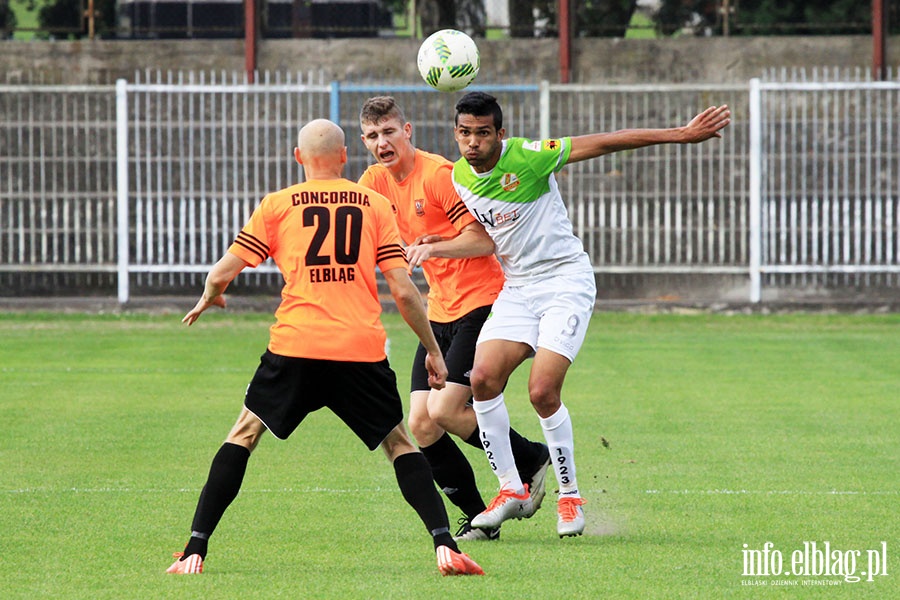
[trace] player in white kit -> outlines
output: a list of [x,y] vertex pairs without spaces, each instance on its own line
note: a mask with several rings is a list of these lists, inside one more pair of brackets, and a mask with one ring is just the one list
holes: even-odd
[[475,410],[485,453],[500,484],[500,492],[482,513],[472,520],[472,527],[491,528],[510,518],[528,518],[535,512],[528,488],[521,481],[508,443],[509,417],[502,394],[511,373],[529,357],[533,357],[528,386],[530,400],[538,415],[550,452],[559,487],[557,531],[560,537],[580,535],[585,527],[582,497],[576,479],[572,422],[560,396],[565,375],[583,343],[596,298],[594,271],[580,239],[575,236],[554,175],[567,164],[625,150],[666,143],[698,143],[721,135],[720,131],[731,122],[728,106],[707,108],[684,126],[666,129],[635,129],[535,141],[519,138],[505,139],[501,110],[494,97],[482,92],[469,92],[456,104],[455,135],[462,157],[454,164],[453,184],[469,211],[482,223],[494,242],[507,279],[479,336],[471,377]]

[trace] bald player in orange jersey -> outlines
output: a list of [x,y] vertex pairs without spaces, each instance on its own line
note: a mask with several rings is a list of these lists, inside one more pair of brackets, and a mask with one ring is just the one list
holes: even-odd
[[[393,97],[381,96],[367,99],[360,112],[361,139],[377,162],[366,170],[358,182],[384,195],[391,201],[401,236],[406,244],[411,269],[421,265],[428,285],[428,318],[444,354],[449,373],[446,387],[438,391],[428,386],[424,347],[420,344],[412,367],[409,427],[431,467],[436,481],[450,499],[464,513],[456,540],[491,540],[499,538],[499,529],[473,529],[469,521],[485,509],[471,465],[447,432],[456,435],[474,447],[483,450],[475,414],[469,403],[471,396],[469,373],[473,364],[476,339],[504,282],[502,269],[494,254],[494,244],[483,228],[467,210],[451,184],[452,163],[443,157],[417,149],[412,143],[412,126]],[[510,436],[517,464],[523,465],[522,478],[530,487],[533,499],[543,498],[545,476],[550,463],[546,444],[530,442],[512,429]],[[541,505],[537,499],[534,510]]]
[[414,508],[432,537],[439,571],[444,575],[482,575],[482,569],[459,549],[450,533],[448,517],[427,461],[411,442],[403,423],[402,401],[385,353],[386,334],[380,319],[381,305],[377,294],[376,267],[381,270],[401,314],[425,347],[429,386],[444,388],[447,372],[441,350],[431,330],[419,292],[408,276],[408,266],[388,199],[341,176],[347,159],[344,133],[335,123],[319,118],[300,129],[294,158],[303,166],[306,182],[269,194],[262,200],[227,252],[210,271],[201,298],[182,320],[190,326],[211,306],[225,307],[224,290],[245,267],[254,267],[271,257],[286,280],[267,348],[248,387],[239,418],[213,460],[194,515],[190,540],[167,573],[201,574],[210,536],[239,491],[250,455],[267,429],[280,439],[287,439],[309,413],[327,406],[372,450],[380,446],[392,463],[404,499]]

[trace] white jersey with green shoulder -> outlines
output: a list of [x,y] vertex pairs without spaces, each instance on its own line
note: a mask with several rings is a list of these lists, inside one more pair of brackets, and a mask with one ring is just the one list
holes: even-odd
[[453,184],[469,211],[482,223],[494,242],[509,285],[524,285],[547,276],[594,272],[580,239],[575,236],[554,173],[565,167],[571,148],[570,138],[533,141],[523,138],[510,138],[503,141],[500,160],[489,173],[476,173],[464,158],[458,159],[453,168]]

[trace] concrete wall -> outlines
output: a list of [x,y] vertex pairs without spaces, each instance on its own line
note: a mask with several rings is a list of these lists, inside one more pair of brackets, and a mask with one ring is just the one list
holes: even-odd
[[[870,36],[817,37],[687,38],[661,40],[575,39],[572,60],[572,82],[613,83],[657,82],[743,82],[772,68],[821,68],[870,71],[873,46]],[[133,79],[136,71],[210,71],[243,72],[245,66],[243,40],[195,40],[191,41],[152,41],[0,42],[0,83],[110,83],[119,77]],[[324,72],[325,79],[358,80],[373,77],[395,80],[417,80],[415,61],[419,41],[406,39],[343,39],[321,40],[299,39],[261,41],[257,51],[259,71],[279,72]],[[502,40],[498,41],[479,40],[483,60],[480,82],[559,81],[559,48],[557,39]],[[900,35],[888,40],[887,63],[896,75],[900,68]]]

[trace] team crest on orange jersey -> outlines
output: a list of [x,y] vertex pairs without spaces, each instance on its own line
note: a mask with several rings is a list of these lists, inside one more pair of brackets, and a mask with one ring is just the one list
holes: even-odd
[[520,183],[515,173],[506,173],[501,176],[501,185],[504,191],[511,192],[516,190]]
[[550,139],[544,141],[543,146],[545,150],[557,150],[561,146],[561,142],[557,139]]
[[416,200],[414,201],[416,215],[421,217],[425,215],[424,204],[424,200]]

